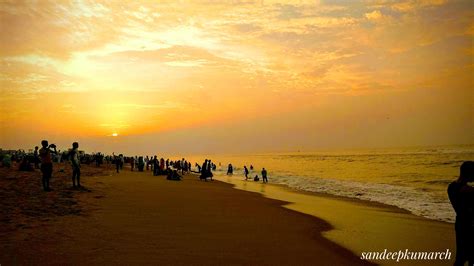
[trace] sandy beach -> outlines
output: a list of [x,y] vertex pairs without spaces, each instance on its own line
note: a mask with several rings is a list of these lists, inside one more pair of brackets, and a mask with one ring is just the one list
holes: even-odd
[[[453,251],[451,225],[420,218],[397,209],[379,205],[296,192],[273,185],[263,185],[251,182],[233,185],[218,181],[201,182],[194,174],[186,175],[182,181],[167,181],[164,176],[152,176],[150,172],[131,172],[129,168],[117,174],[112,171],[88,166],[84,166],[83,190],[70,190],[67,166],[59,166],[67,171],[63,173],[57,172],[52,186],[54,192],[44,193],[31,179],[39,176],[39,172],[23,174],[2,169],[2,233],[0,262],[4,265],[16,265],[139,264],[264,265],[356,265],[369,263],[360,259],[360,251],[380,251],[384,249],[407,248],[417,251],[437,251],[448,246]],[[433,264],[450,265],[451,261],[437,261]],[[377,264],[396,264],[389,261],[376,261]],[[410,264],[431,263],[427,261],[418,261]],[[22,179],[30,180],[26,186]],[[292,200],[291,204],[280,199]],[[14,202],[27,202],[22,205]]]
[[[18,215],[12,214],[9,221],[2,220],[2,227],[11,229],[2,232],[1,247],[3,251],[0,260],[2,265],[29,264],[112,264],[215,264],[266,265],[285,264],[312,265],[317,264],[328,265],[367,264],[349,251],[324,238],[321,233],[332,227],[322,220],[281,207],[284,202],[264,198],[258,194],[232,189],[231,185],[216,181],[203,182],[193,175],[186,176],[183,181],[167,181],[163,176],[155,177],[148,172],[143,173],[126,170],[119,174],[85,177],[83,183],[89,191],[72,191],[72,197],[81,210],[61,215],[55,213],[43,214],[40,219],[32,218],[22,226],[11,226],[17,223]],[[56,209],[54,202],[51,206],[31,205],[31,209],[41,212],[44,208]],[[39,187],[37,193],[25,197],[42,197]],[[53,182],[53,189],[59,194],[60,188]]]

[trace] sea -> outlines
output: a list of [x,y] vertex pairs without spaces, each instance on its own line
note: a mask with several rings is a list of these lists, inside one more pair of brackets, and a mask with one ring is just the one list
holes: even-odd
[[321,193],[376,202],[394,206],[404,209],[416,215],[436,220],[454,223],[455,219],[455,214],[447,196],[447,185],[459,177],[459,167],[465,161],[474,160],[474,144],[468,145],[421,147],[374,149],[341,150],[309,152],[264,153],[254,154],[192,156],[187,158],[192,161],[202,163],[205,157],[212,160],[217,165],[217,169],[213,172],[216,178],[224,181],[228,180],[227,171],[228,164],[232,164],[234,169],[232,179],[244,179],[243,166],[253,167],[249,175],[253,181],[255,174],[261,178],[261,169],[265,167],[268,173],[269,183],[283,185],[300,191]]

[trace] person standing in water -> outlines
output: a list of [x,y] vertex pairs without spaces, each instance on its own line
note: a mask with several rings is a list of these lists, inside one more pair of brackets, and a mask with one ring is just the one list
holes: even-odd
[[244,168],[245,180],[248,180],[248,177],[249,171],[245,165]]
[[261,175],[262,173],[262,179],[263,183],[268,183],[267,174],[267,172],[265,168],[262,168]]
[[474,265],[474,188],[467,183],[474,182],[474,161],[466,161],[461,165],[459,178],[455,181],[449,184],[447,192],[448,192],[449,199],[456,213],[455,229],[456,239],[456,257],[454,265],[459,266],[464,265],[467,260],[469,265]]
[[73,171],[72,172],[72,177],[73,187],[76,188],[76,182],[78,188],[81,187],[80,182],[80,166],[79,153],[78,149],[79,145],[77,141],[72,144],[72,149],[69,154],[70,159]]
[[233,173],[233,168],[232,164],[229,164],[228,166],[227,175],[232,175]]
[[211,180],[213,180],[212,166],[213,164],[211,160],[208,160],[207,169],[206,168],[207,177],[210,177]]
[[[39,155],[41,159],[42,184],[43,186],[44,191],[51,191],[49,184],[50,180],[53,170],[52,157],[51,153],[57,153],[56,148],[57,147],[53,144],[49,145],[48,141],[44,139],[41,143],[42,147],[39,151]],[[50,149],[52,148],[53,150]]]

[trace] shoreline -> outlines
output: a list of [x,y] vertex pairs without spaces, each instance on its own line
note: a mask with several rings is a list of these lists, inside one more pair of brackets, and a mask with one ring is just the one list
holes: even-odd
[[[0,242],[4,253],[0,257],[1,264],[90,264],[95,265],[117,263],[149,264],[153,263],[187,265],[192,264],[273,265],[278,264],[295,265],[333,264],[342,265],[370,265],[347,249],[323,237],[323,233],[332,227],[322,219],[281,207],[288,202],[265,198],[258,194],[236,190],[224,182],[202,182],[194,175],[186,175],[183,181],[167,181],[164,176],[152,176],[150,172],[132,172],[126,168],[120,174],[112,173],[108,175],[83,178],[83,183],[92,193],[73,193],[80,198],[78,202],[84,211],[75,215],[58,216],[33,226],[9,232]],[[95,197],[98,192],[102,197]]]
[[[312,196],[329,198],[337,200],[345,201],[355,203],[360,203],[361,205],[373,207],[378,208],[383,208],[392,210],[395,212],[409,214],[425,219],[432,221],[441,222],[449,224],[453,224],[448,222],[431,219],[414,214],[408,210],[402,208],[394,205],[385,204],[380,202],[367,200],[353,197],[349,197],[327,193],[321,192],[315,192],[294,188],[287,186],[289,185],[281,184],[268,183],[265,185],[280,188],[287,191],[292,192],[299,194],[303,194]],[[249,180],[246,182],[255,182],[250,180]],[[221,180],[217,180],[223,182],[228,183]],[[255,183],[261,183],[260,181]],[[240,181],[245,181],[244,179]]]
[[[336,243],[347,248],[357,255],[369,251],[382,251],[387,248],[390,252],[408,249],[415,251],[445,251],[449,249],[452,254],[451,258],[455,257],[455,241],[454,224],[442,221],[434,220],[412,214],[407,210],[394,206],[381,203],[323,193],[297,190],[281,184],[263,184],[259,182],[228,178],[216,179],[233,185],[234,189],[252,192],[260,194],[264,197],[289,202],[281,207],[283,207],[313,216],[328,222],[333,228],[328,231],[323,232],[323,236]],[[451,265],[450,260],[446,261],[418,261],[410,263],[418,265],[428,264],[443,265]],[[395,261],[372,261],[384,265],[391,265],[400,264]]]

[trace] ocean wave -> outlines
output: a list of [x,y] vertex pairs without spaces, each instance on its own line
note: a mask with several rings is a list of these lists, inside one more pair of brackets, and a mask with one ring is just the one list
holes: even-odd
[[[304,191],[323,193],[381,203],[398,207],[406,210],[416,215],[430,219],[454,223],[455,219],[455,214],[450,203],[446,195],[419,188],[401,186],[390,184],[361,182],[353,181],[324,178],[313,178],[297,176],[283,175],[271,175],[271,182],[276,184],[285,185],[291,188]],[[447,180],[441,180],[442,184],[446,184]]]

